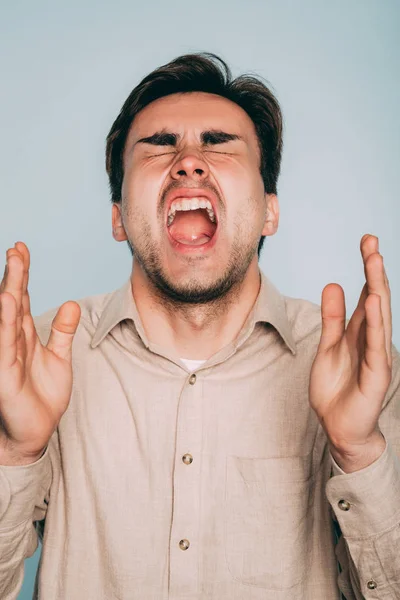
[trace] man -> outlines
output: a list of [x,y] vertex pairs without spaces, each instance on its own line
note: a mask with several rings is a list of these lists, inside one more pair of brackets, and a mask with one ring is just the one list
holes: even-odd
[[148,75],[129,95],[107,138],[107,169],[111,185],[113,237],[128,242],[134,260],[130,279],[117,291],[66,303],[32,320],[28,292],[29,250],[21,241],[7,252],[7,267],[1,288],[0,361],[1,452],[0,457],[0,596],[14,599],[22,583],[24,559],[34,553],[39,535],[44,542],[34,595],[42,600],[195,600],[339,599],[400,598],[400,434],[400,356],[392,345],[390,290],[376,236],[366,235],[360,240],[366,279],[355,314],[346,322],[343,288],[333,283],[324,287],[321,307],[306,301],[282,296],[257,265],[264,238],[277,232],[279,217],[277,189],[282,143],[282,116],[274,95],[259,79],[244,76],[233,81],[227,65],[214,55],[184,55]]

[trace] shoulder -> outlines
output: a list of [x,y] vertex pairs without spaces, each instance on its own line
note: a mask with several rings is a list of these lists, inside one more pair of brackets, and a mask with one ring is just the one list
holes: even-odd
[[[81,307],[81,316],[76,335],[79,335],[79,330],[83,329],[88,330],[93,333],[95,329],[106,304],[114,292],[109,292],[100,294],[87,296],[79,299],[69,299],[75,301]],[[52,323],[62,303],[58,306],[51,308],[39,315],[33,317],[34,322],[39,338],[43,344],[47,344],[51,329]]]
[[309,345],[314,346],[318,345],[321,333],[322,324],[321,309],[320,305],[305,299],[283,296],[285,304],[287,317],[296,346]]

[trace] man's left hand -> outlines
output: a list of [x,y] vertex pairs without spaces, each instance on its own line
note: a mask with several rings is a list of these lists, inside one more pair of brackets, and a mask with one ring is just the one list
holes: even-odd
[[392,363],[392,322],[390,289],[383,262],[383,257],[379,254],[378,237],[367,234],[362,237],[360,247],[363,260],[366,282],[362,290],[358,304],[346,328],[346,313],[344,291],[340,285],[331,282],[323,289],[321,306],[322,326],[320,343],[311,369],[309,391],[310,404],[315,411],[328,437],[331,454],[342,470],[347,473],[359,470],[372,464],[384,451],[386,442],[379,428],[378,421],[384,400],[391,381]]

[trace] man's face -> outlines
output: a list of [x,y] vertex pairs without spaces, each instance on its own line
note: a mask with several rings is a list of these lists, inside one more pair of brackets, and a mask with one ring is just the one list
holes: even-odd
[[[113,207],[113,224],[122,226],[123,233],[115,239],[127,239],[132,247],[137,268],[141,268],[151,282],[163,295],[176,302],[206,303],[224,295],[235,285],[242,281],[251,263],[257,263],[257,249],[261,235],[272,235],[276,231],[279,213],[276,196],[266,196],[260,172],[260,153],[254,124],[244,110],[234,103],[217,95],[197,93],[175,94],[154,101],[136,116],[129,132],[124,153],[124,173],[121,204]],[[209,201],[214,209],[216,224],[212,224],[208,210],[200,205],[204,201]],[[168,216],[171,208],[178,208],[172,223]],[[266,224],[267,206],[270,210],[272,225]],[[185,202],[194,209],[187,211],[178,210],[185,207]],[[199,203],[199,207],[191,203],[195,198]]]

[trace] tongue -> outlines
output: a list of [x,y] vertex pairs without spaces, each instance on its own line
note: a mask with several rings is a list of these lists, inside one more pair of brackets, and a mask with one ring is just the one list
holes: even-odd
[[217,226],[211,222],[208,217],[205,210],[201,209],[196,210],[186,211],[177,211],[173,222],[169,229],[172,238],[182,244],[191,245],[199,245],[208,242],[213,236]]

